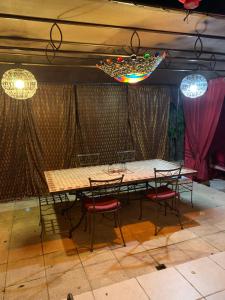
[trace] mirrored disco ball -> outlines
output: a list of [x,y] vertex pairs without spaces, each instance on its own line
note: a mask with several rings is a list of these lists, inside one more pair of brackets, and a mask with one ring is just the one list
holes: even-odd
[[180,86],[181,92],[187,97],[192,98],[196,98],[202,96],[207,90],[208,85],[207,81],[205,77],[199,74],[192,74],[183,78],[183,79]]

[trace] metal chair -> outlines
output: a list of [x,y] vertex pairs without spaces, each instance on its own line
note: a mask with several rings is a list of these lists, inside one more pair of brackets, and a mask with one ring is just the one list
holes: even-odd
[[[76,162],[77,167],[85,167],[99,165],[100,157],[100,153],[93,153],[89,154],[79,154],[75,157],[77,157]],[[73,208],[77,203],[78,199],[79,201],[81,197],[81,192],[71,192],[68,194],[73,195],[75,195],[75,199],[73,204],[72,205],[69,209]],[[68,209],[66,209],[62,211],[63,215]]]
[[77,161],[78,167],[83,167],[99,165],[100,157],[100,153],[91,153],[89,154],[78,154],[77,157]]
[[134,150],[128,150],[124,151],[118,151],[116,152],[117,156],[117,161],[120,165],[121,163],[121,169],[127,170],[126,169],[126,163],[129,162],[135,161],[135,157],[136,151]]
[[[178,188],[179,194],[187,192],[190,192],[191,194],[191,204],[192,208],[194,207],[193,204],[193,181],[192,177],[180,176],[180,178],[178,180]],[[170,183],[172,186],[177,183],[175,183],[173,180]]]
[[85,217],[85,228],[87,231],[87,226],[89,227],[89,231],[91,235],[91,241],[90,250],[93,251],[94,238],[95,230],[95,224],[96,214],[106,214],[110,213],[114,215],[115,225],[119,227],[120,232],[124,247],[126,246],[121,227],[121,224],[119,215],[119,211],[121,207],[121,204],[117,197],[119,195],[122,182],[124,175],[121,176],[117,178],[106,180],[96,180],[89,178],[91,195],[89,197],[85,196],[82,200],[83,214]]
[[[118,151],[116,152],[117,158],[117,162],[122,173],[127,171],[127,168],[126,163],[129,162],[135,161],[136,150],[126,150],[124,151]],[[129,193],[132,191],[136,191],[136,185],[132,184],[126,184],[125,186],[124,184],[121,191],[127,193],[128,193],[128,197],[127,202],[129,202],[129,197],[130,197]]]
[[[183,226],[181,222],[181,217],[179,209],[180,196],[179,193],[178,181],[180,177],[181,170],[182,166],[174,169],[160,170],[154,169],[154,186],[149,185],[146,193],[145,198],[154,202],[158,205],[156,211],[155,236],[158,232],[157,224],[159,220],[159,213],[160,207],[164,207],[164,212],[166,217],[167,212],[167,208],[174,212],[178,218],[182,230]],[[140,220],[142,217],[142,198],[140,201]],[[168,180],[173,179],[173,184],[171,188],[169,186]]]

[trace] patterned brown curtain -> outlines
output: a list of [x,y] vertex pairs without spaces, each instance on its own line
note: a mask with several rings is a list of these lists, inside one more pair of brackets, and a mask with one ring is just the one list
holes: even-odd
[[0,131],[1,135],[0,144],[0,199],[41,194],[47,192],[43,171],[47,170],[74,167],[76,155],[80,153],[100,153],[101,163],[108,163],[116,161],[115,153],[118,151],[134,149],[137,151],[137,159],[166,158],[167,154],[167,135],[170,95],[169,88],[146,86],[104,85],[88,85],[80,84],[75,88],[71,85],[45,84],[39,84],[37,92],[33,98],[26,101],[10,99],[0,88]]
[[0,89],[0,103],[1,129],[0,151],[1,159],[0,163],[1,177],[1,183],[0,198],[8,198],[17,196],[32,195],[43,193],[47,191],[43,172],[44,170],[65,168],[70,166],[71,155],[75,151],[74,145],[76,126],[76,120],[74,94],[73,85],[55,85],[39,84],[36,95],[31,99],[25,101],[12,99],[4,94]]
[[79,153],[100,153],[100,160],[101,164],[115,161],[115,155],[116,151],[128,150],[132,148],[130,134],[128,126],[128,116],[126,95],[127,91],[125,86],[101,85],[77,85],[77,110],[79,118],[78,126],[79,134]]
[[163,159],[167,158],[168,152],[167,137],[169,114],[169,108],[171,96],[170,95],[170,89],[166,87],[156,86],[129,86],[128,93],[128,109],[132,136],[137,155],[137,159],[149,159],[158,158]]
[[24,106],[22,101],[17,101],[10,98],[0,89],[0,136],[1,134],[0,143],[0,197],[4,199],[23,194],[23,190],[25,183],[25,179],[23,175],[25,171],[25,135],[24,130],[25,124],[23,116],[23,110]]

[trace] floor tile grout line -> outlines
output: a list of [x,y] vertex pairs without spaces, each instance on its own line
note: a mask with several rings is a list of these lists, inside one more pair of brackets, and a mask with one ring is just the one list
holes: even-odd
[[[170,246],[176,246],[178,249],[180,251],[190,259],[189,261],[193,260],[193,259],[190,255],[186,253],[181,249],[179,247],[178,248],[176,243],[176,245],[172,244],[174,245],[169,245],[164,247],[166,248]],[[173,267],[177,265],[178,264],[174,264],[172,265]],[[167,267],[166,264],[165,266]],[[150,249],[149,251],[151,251]]]
[[[206,297],[207,297],[218,294],[219,293],[224,291],[225,293],[225,289],[223,289],[214,293],[209,294],[203,297]],[[205,298],[205,299],[206,299],[207,298]]]
[[[42,254],[44,266],[45,280],[46,284],[47,292],[48,299],[50,299],[50,295],[49,290],[47,277],[46,266],[44,256],[44,252],[43,241],[43,237],[41,234],[40,239],[41,237],[41,242]],[[41,226],[41,224],[38,225]]]
[[93,292],[93,288],[91,284],[91,281],[90,281],[87,273],[85,269],[85,267],[80,256],[78,249],[78,247],[76,248],[80,262],[85,275],[85,277],[87,280],[89,284],[91,290],[90,290],[95,300],[95,297]]
[[7,278],[8,269],[9,257],[10,244],[12,236],[12,230],[14,221],[14,217],[15,203],[16,200],[14,200],[13,203],[13,214],[11,228],[10,232],[10,236],[8,245],[7,250],[7,255],[6,270],[4,283],[3,294],[3,300],[5,299],[6,286]]
[[152,299],[151,298],[147,293],[144,288],[140,283],[137,277],[133,278],[136,280],[138,284],[141,288],[147,297],[148,299]]
[[[219,247],[218,249],[218,246],[215,245],[211,242],[206,240],[206,242],[215,248],[220,252],[221,252],[225,251],[225,249],[222,249],[222,251]],[[225,234],[225,231],[224,232]],[[221,233],[221,232],[220,231],[220,233]],[[217,232],[217,234],[218,234],[218,233]]]
[[178,268],[177,270],[177,266],[179,265],[175,266],[174,267],[174,268],[185,280],[186,281],[201,295],[201,297],[205,298],[204,297],[206,296],[203,296],[201,292],[186,278],[179,270]]
[[[200,257],[192,258],[189,254],[185,253],[183,249],[179,248],[179,244],[184,243],[182,242],[181,242],[177,244],[179,249],[184,252],[184,254],[188,255],[191,259],[192,260],[196,260],[194,259],[202,258]],[[201,239],[202,240],[211,247],[212,247],[219,251],[220,252],[222,251],[218,249],[214,246],[213,246],[209,243],[200,237],[195,238],[197,239]],[[189,241],[190,240],[187,240],[183,242]]]
[[[217,262],[212,259],[211,256],[214,256],[212,255],[207,257],[209,258],[209,259],[216,264],[221,268],[223,269],[221,270],[225,270],[225,268],[223,267]],[[219,252],[217,253],[223,253],[223,251]]]
[[43,277],[40,277],[28,280],[19,282],[20,283],[11,284],[6,287],[7,288],[14,287],[12,286],[25,285],[27,283],[32,282],[43,278],[46,276],[41,276]]

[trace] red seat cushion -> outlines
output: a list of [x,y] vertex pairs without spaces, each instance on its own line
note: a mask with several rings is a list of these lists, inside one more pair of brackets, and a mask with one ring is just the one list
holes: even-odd
[[156,191],[153,189],[148,191],[147,195],[145,196],[151,200],[166,200],[174,197],[178,194],[176,192],[169,188],[165,186],[162,186],[157,188],[157,194]]
[[83,201],[85,201],[84,205],[87,211],[92,212],[90,211],[102,212],[106,212],[112,210],[116,210],[114,209],[120,208],[121,205],[119,200],[113,198],[107,197],[108,198],[95,199],[95,206],[91,198],[87,198]]

